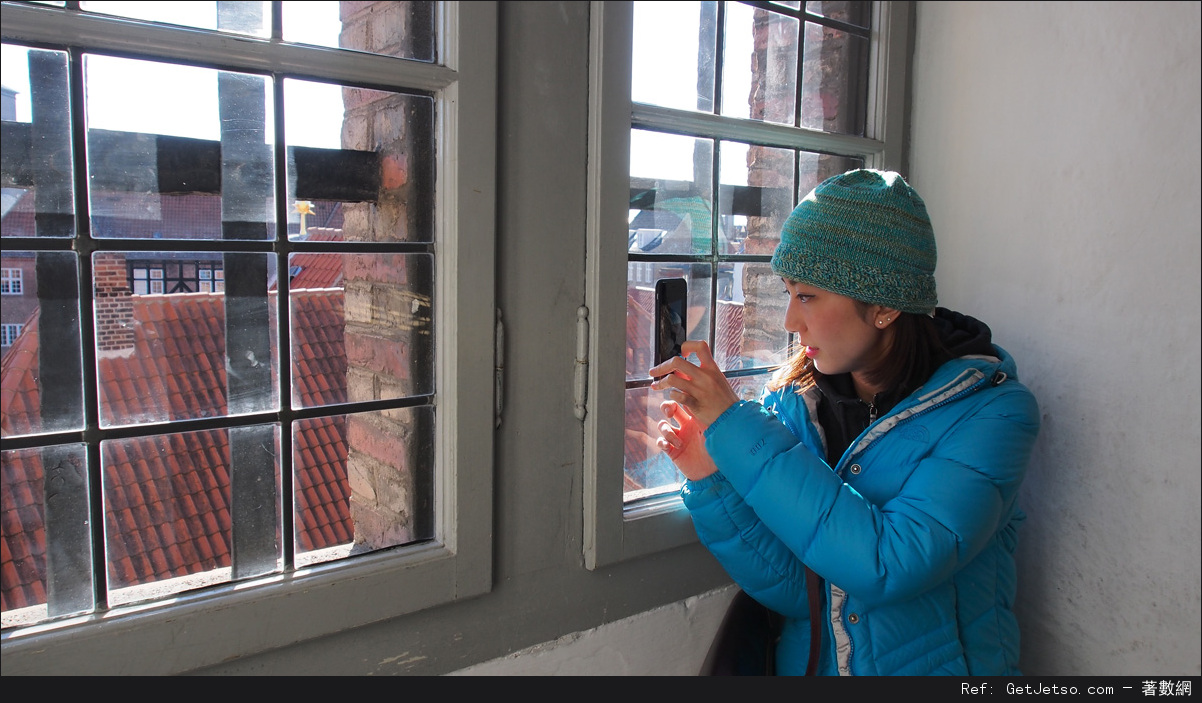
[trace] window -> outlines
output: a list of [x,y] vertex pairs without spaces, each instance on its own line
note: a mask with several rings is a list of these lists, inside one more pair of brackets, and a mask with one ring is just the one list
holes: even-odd
[[19,295],[23,294],[23,273],[21,269],[17,268],[3,268],[0,272],[0,294],[7,295]]
[[[27,389],[13,400],[5,393],[3,467],[5,566],[3,577],[4,658],[64,656],[104,628],[141,657],[140,671],[185,669],[476,595],[491,587],[491,411],[477,389],[492,387],[495,7],[488,3],[368,2],[70,3],[68,8],[5,2],[4,84],[16,90],[12,114],[4,114],[5,251],[34,252],[38,303],[23,364],[6,363],[4,383]],[[193,633],[186,660],[159,664],[147,644],[181,628]],[[345,613],[313,617],[317,594],[346,602]],[[120,626],[135,609],[149,626]]]
[[13,324],[5,323],[0,328],[0,346],[7,347],[12,345],[20,334],[24,326],[21,324]]
[[859,166],[901,168],[904,91],[910,7],[907,3],[839,2],[640,2],[595,4],[593,53],[605,59],[594,76],[589,274],[590,362],[585,560],[593,567],[689,542],[696,538],[678,496],[681,476],[653,445],[662,393],[650,391],[653,286],[656,278],[681,277],[689,282],[688,338],[708,341],[721,368],[741,395],[756,398],[772,370],[790,354],[790,339],[780,326],[786,301],[768,265],[783,223],[797,201],[825,177]]

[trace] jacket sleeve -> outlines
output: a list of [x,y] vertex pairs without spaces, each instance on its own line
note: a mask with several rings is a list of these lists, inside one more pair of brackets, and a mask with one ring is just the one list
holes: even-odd
[[687,481],[682,490],[682,498],[692,517],[699,539],[716,557],[730,576],[750,595],[765,606],[787,617],[809,619],[804,565],[775,534],[768,529],[720,472],[698,481]]
[[[707,429],[707,448],[724,478],[763,524],[795,556],[831,582],[870,606],[909,599],[942,581],[973,558],[1008,519],[1038,431],[1038,410],[1030,393],[1015,381],[1009,389],[995,388],[973,402],[968,413],[943,412],[936,420],[940,425],[928,451],[918,460],[898,492],[880,505],[872,503],[834,473],[759,404],[740,402]],[[888,471],[891,452],[870,446],[858,460],[865,471]]]

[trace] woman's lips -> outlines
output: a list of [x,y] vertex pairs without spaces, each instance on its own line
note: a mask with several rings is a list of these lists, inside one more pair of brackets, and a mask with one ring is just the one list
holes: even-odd
[[811,346],[805,346],[804,352],[807,357],[812,358],[817,355],[818,349]]

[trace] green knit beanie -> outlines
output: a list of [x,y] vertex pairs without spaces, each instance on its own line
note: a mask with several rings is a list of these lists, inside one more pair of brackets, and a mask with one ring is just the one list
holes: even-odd
[[937,257],[934,234],[924,202],[899,174],[862,168],[829,178],[808,194],[787,218],[771,263],[774,274],[872,304],[879,304],[905,312],[930,314],[937,304],[934,271]]

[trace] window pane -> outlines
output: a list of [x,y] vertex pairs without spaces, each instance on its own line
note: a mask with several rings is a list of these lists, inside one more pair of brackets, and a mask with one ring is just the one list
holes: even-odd
[[397,398],[433,393],[432,257],[424,254],[334,254],[300,253],[290,256],[291,335],[293,351],[293,407],[302,407]]
[[[58,51],[38,50],[4,43],[0,68],[4,89],[2,142],[0,146],[2,178],[2,221],[0,237],[70,237],[74,235],[74,192],[69,164],[73,161],[70,121],[70,104],[67,77],[67,53]],[[31,120],[34,113],[39,116],[36,123]]]
[[735,142],[721,142],[720,219],[728,252],[746,254],[771,256],[778,240],[780,229],[792,209],[794,201],[793,172],[794,150],[751,145]]
[[2,367],[3,401],[0,423],[4,437],[74,430],[83,428],[83,394],[81,341],[78,292],[78,270],[75,255],[70,252],[7,251],[3,253],[4,266],[22,268],[22,295],[6,296],[0,312],[6,324],[21,324],[21,332],[4,351],[4,362]]
[[653,366],[654,328],[654,293],[655,281],[662,278],[685,278],[688,284],[688,309],[686,313],[687,339],[710,341],[709,319],[711,307],[710,264],[670,262],[630,262],[628,267],[627,330],[627,352],[626,379],[632,380],[649,378],[647,371]]
[[792,125],[796,116],[798,20],[787,16],[737,3],[727,3],[724,68],[722,79],[722,115]]
[[659,405],[669,397],[666,392],[643,387],[625,390],[625,437],[623,498],[627,502],[678,490],[684,479],[671,461],[656,445],[656,440],[660,435],[655,425],[664,417]]
[[[818,185],[826,179],[850,170],[865,167],[863,158],[820,154],[809,152],[799,152],[799,176],[797,196],[798,202]],[[779,239],[779,228],[775,235]],[[775,240],[771,245],[775,247]]]
[[[861,0],[849,0],[815,1],[806,1],[806,11],[827,18],[837,20],[860,27],[869,28],[871,21],[872,2]],[[795,8],[797,3],[791,3]]]
[[[272,424],[242,428],[182,433],[101,442],[106,548],[111,604],[130,603],[276,570],[280,567],[278,430]],[[256,483],[266,495],[240,495],[231,486]]]
[[218,29],[222,31],[260,37],[270,37],[270,3],[241,1],[209,2],[196,1],[174,2],[84,1],[79,4],[82,10],[133,19],[177,25],[202,29]]
[[328,561],[357,553],[413,543],[434,538],[433,441],[434,411],[430,406],[346,415],[295,422],[293,428],[296,545],[298,565]]
[[[238,291],[157,294],[152,284],[147,295],[133,294],[127,258],[138,257],[169,258],[172,254],[148,252],[99,252],[93,255],[94,306],[100,422],[103,427],[225,416],[278,408],[275,372],[277,365],[274,305],[268,306],[268,277],[273,259],[265,254],[235,253],[218,254],[223,269],[238,268]],[[199,264],[214,264],[211,253],[194,253]],[[164,286],[163,280],[149,281]]]
[[634,252],[653,252],[657,254],[706,254],[712,252],[712,179],[713,141],[709,139],[686,137],[634,129],[631,133],[631,192],[629,234],[629,251]]
[[433,100],[428,97],[285,79],[286,131],[288,145],[289,235],[291,239],[325,241],[391,241],[428,242],[433,240],[434,164],[434,123]]
[[101,238],[233,239],[262,240],[274,237],[274,198],[273,121],[269,107],[269,82],[261,76],[145,61],[90,55],[85,57],[88,158],[92,233]]
[[678,109],[714,112],[717,2],[639,2],[634,4],[632,72],[632,101]]
[[861,136],[865,134],[867,107],[867,70],[869,54],[869,39],[807,21],[806,27],[801,126],[820,130]]
[[[624,502],[628,503],[647,497],[677,491],[684,479],[672,462],[656,445],[656,439],[660,436],[656,426],[664,417],[659,404],[668,399],[667,393],[645,387],[625,390]],[[736,393],[744,400],[756,400],[760,395],[771,375],[766,373],[732,378],[730,382]]]
[[86,448],[81,443],[31,449],[7,450],[0,453],[0,496],[2,500],[2,536],[4,559],[0,589],[4,628],[33,624],[49,618],[92,610],[91,548]]
[[283,38],[288,41],[333,48],[343,48],[401,58],[432,62],[436,60],[436,3],[414,1],[378,3],[298,1],[282,2]]

